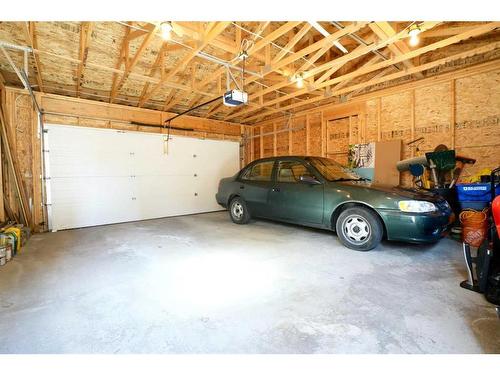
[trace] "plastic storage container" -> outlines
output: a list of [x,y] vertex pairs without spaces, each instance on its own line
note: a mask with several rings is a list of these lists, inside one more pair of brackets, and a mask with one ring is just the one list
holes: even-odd
[[[470,183],[468,184],[457,184],[456,187],[458,199],[461,202],[490,202],[492,197],[491,196],[491,183]],[[500,184],[497,184],[495,190],[495,195],[500,195]]]
[[[467,184],[457,184],[456,186],[457,196],[461,210],[468,209],[481,210],[487,207],[491,199],[491,183],[469,183]],[[500,195],[500,184],[497,184],[495,190],[495,195]]]

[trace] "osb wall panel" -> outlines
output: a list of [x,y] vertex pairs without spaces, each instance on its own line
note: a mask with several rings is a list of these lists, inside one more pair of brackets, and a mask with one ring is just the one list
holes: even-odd
[[321,132],[322,128],[321,127],[321,113],[316,113],[308,115],[309,119],[309,155],[317,156],[321,156],[322,139]]
[[262,158],[261,153],[261,140],[260,136],[261,132],[261,128],[256,126],[253,130],[253,151],[254,159]]
[[300,116],[292,120],[292,129],[296,129],[298,130],[293,130],[291,134],[292,138],[292,150],[293,154],[298,155],[306,155],[306,151],[307,147],[306,142],[306,116]]
[[[289,155],[289,134],[288,130],[283,132],[279,133],[276,134],[276,140],[277,156]],[[279,131],[288,128],[288,124],[286,120],[276,121],[276,131]]]
[[[346,110],[349,104],[335,104],[306,112],[310,122],[309,145],[311,154],[321,155],[321,143],[325,141],[331,158],[334,150],[345,150],[348,144],[381,140],[401,139],[403,143],[402,157],[406,158],[417,155],[416,147],[410,147],[405,144],[418,137],[424,137],[424,142],[419,146],[420,154],[432,150],[440,143],[452,148],[454,143],[457,153],[477,159],[476,166],[467,168],[464,177],[468,177],[484,168],[492,169],[500,165],[500,154],[498,150],[500,143],[500,71],[496,68],[485,67],[482,74],[478,69],[435,82],[414,83],[391,89],[387,92],[373,93],[364,99],[354,103]],[[332,140],[332,127],[328,126],[328,131],[324,140],[321,131],[321,110],[327,119],[346,116],[346,112],[354,112],[356,105],[361,117],[351,116],[351,130],[348,137],[341,138],[337,133]],[[286,155],[287,133],[278,135],[282,154]],[[411,184],[411,176],[403,172],[401,184],[407,186]],[[339,133],[345,132],[346,120],[340,120],[340,126]],[[456,83],[453,91],[452,81]]]
[[349,143],[350,126],[349,125],[350,121],[349,117],[341,118],[342,119],[331,120],[327,122],[327,136],[326,149],[327,157],[331,158],[342,164],[347,164],[347,158]]
[[451,82],[415,89],[414,93],[415,97],[415,122],[414,139],[424,137],[423,143],[419,145],[420,153],[431,151],[439,144],[443,144],[450,148],[452,147],[452,139],[451,135],[452,121],[452,86]]
[[404,139],[410,139],[411,133],[412,104],[411,101],[411,92],[404,92],[381,98],[381,112],[380,116],[381,120],[380,128],[381,132],[381,140]]
[[500,71],[494,71],[456,80],[455,94],[456,102],[455,142],[457,151],[461,154],[477,159],[476,165],[466,170],[466,174],[474,174],[484,168],[494,168],[500,166],[500,125],[499,121],[500,111]]
[[[274,143],[273,145],[274,136],[273,134],[269,134],[262,137],[263,147],[263,157],[269,157],[273,156],[274,150]],[[262,130],[263,134],[273,133],[273,124],[268,124],[264,126],[263,125]]]
[[366,121],[365,125],[366,127],[366,131],[365,142],[367,143],[374,142],[378,140],[378,122],[379,118],[378,113],[378,107],[380,100],[379,98],[375,99],[369,100],[366,103]]
[[362,123],[360,117],[361,116],[350,116],[350,124],[349,139],[349,144],[353,144],[365,142],[364,138],[362,136],[362,128],[361,130]]

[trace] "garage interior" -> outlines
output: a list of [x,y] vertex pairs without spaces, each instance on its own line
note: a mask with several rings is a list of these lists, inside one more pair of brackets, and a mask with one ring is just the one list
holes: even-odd
[[[327,157],[343,165],[352,165],[352,149],[360,145],[374,145],[376,153],[369,180],[414,189],[416,180],[409,170],[397,171],[397,162],[420,157],[442,145],[471,160],[455,182],[468,183],[500,167],[500,22],[361,21],[183,22],[166,21],[18,22],[0,22],[1,164],[0,215],[3,232],[17,230],[16,252],[0,268],[0,353],[485,353],[500,353],[500,321],[497,309],[481,295],[459,287],[468,277],[461,238],[450,231],[436,244],[412,244],[384,241],[369,253],[349,250],[330,231],[258,219],[236,226],[215,199],[220,180],[261,158],[295,155]],[[248,93],[247,103],[228,107],[221,97],[230,90]]]

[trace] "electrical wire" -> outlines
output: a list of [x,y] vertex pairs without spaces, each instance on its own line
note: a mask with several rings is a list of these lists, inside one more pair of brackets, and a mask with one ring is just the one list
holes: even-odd
[[[263,39],[264,37],[259,34],[257,34],[247,29],[242,26],[238,25],[236,22],[232,22],[232,24],[244,31],[250,34],[256,36],[254,37]],[[290,51],[277,44],[273,42],[271,42],[269,43],[282,51],[289,53]],[[311,65],[315,67],[317,66],[313,63],[310,63],[309,60],[304,57],[301,57],[301,59],[305,61]]]

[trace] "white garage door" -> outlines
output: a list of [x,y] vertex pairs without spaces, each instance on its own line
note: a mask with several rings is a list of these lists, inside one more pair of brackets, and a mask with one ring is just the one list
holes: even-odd
[[165,135],[57,125],[46,125],[45,142],[46,183],[49,225],[50,230],[56,230],[206,212],[222,209],[215,200],[219,179],[236,174],[239,168],[239,142],[200,139],[176,136],[170,137],[166,154]]

